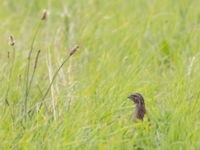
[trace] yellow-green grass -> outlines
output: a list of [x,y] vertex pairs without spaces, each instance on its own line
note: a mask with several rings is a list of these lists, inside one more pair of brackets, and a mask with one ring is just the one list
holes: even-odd
[[[112,149],[159,149],[163,150],[180,149],[195,150],[200,149],[200,45],[200,0],[154,0],[150,1],[140,0],[86,0],[67,0],[29,0],[2,0],[0,4],[0,65],[0,149]],[[128,95],[134,91],[142,93],[145,99],[148,116],[151,120],[151,125],[147,122],[135,124],[131,121],[134,110],[132,102],[127,99]],[[43,102],[43,97],[51,82],[54,74],[64,60],[69,54],[69,49],[80,44],[80,50],[72,56],[60,71]],[[27,78],[28,56],[31,49],[31,43],[33,43],[33,52],[31,57],[28,80],[29,85],[34,70],[35,58],[39,49],[41,50],[36,68],[30,88],[27,88]],[[47,20],[40,21],[43,9],[49,10]],[[15,42],[14,46],[9,45],[9,35],[13,35]]]

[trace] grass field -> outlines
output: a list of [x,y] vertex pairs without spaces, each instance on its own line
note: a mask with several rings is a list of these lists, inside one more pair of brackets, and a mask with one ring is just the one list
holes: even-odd
[[[29,0],[1,0],[0,5],[0,126],[0,149],[53,149],[80,149],[93,150],[97,149],[106,150],[158,149],[163,150],[200,150],[200,144],[200,11],[200,0],[152,0],[148,1],[144,0],[86,0]],[[135,108],[132,102],[126,98],[133,92],[139,92],[144,96],[148,115],[151,125],[146,121],[142,123],[132,123],[132,116]],[[69,58],[70,49],[77,45],[81,46],[79,50]],[[42,13],[45,8],[48,13],[47,18],[41,21]],[[69,57],[57,74],[58,68]],[[14,39],[9,41],[11,34]]]

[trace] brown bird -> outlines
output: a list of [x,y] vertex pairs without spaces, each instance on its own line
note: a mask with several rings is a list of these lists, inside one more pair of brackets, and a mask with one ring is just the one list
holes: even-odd
[[143,121],[144,116],[146,113],[145,105],[143,96],[141,94],[137,93],[134,93],[132,94],[127,98],[133,101],[135,103],[136,107],[135,115],[133,119],[135,122],[135,119],[139,119],[139,120]]

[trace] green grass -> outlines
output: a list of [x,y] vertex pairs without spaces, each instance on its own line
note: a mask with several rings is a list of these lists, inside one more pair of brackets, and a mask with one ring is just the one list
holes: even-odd
[[[0,7],[0,65],[0,149],[112,149],[155,149],[168,150],[177,149],[196,150],[200,149],[200,58],[200,17],[200,0],[184,0],[180,1],[168,0],[159,1],[131,0],[127,1],[119,0],[108,1],[104,0],[67,0],[51,0],[33,1],[20,0],[16,1],[10,0],[2,0]],[[133,104],[127,100],[127,96],[134,91],[142,93],[145,99],[148,115],[151,120],[151,128],[147,122],[134,124],[131,120],[134,109]],[[68,62],[61,69],[46,98],[42,101],[44,95],[49,86],[54,74],[64,60],[69,54],[69,49],[80,44],[80,50],[72,56]],[[35,58],[39,49],[41,50],[31,86],[27,97],[27,75],[28,55],[33,41],[33,51],[30,63],[30,69],[28,78],[29,84],[34,68]],[[43,9],[47,9],[49,13],[46,21],[40,21]],[[14,47],[10,46],[8,39],[10,35],[14,35],[15,43]],[[34,41],[34,37],[38,27],[39,31]],[[7,93],[8,102],[4,101]],[[41,102],[43,107],[38,112]],[[9,51],[10,57],[7,57]]]

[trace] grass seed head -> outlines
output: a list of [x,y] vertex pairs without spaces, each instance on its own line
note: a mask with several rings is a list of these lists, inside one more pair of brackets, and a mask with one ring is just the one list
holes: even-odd
[[14,46],[15,44],[14,38],[11,34],[9,38],[10,41],[9,42],[11,46]]
[[79,45],[78,45],[71,50],[69,55],[71,56],[79,49]]
[[47,16],[47,10],[45,10],[47,9],[43,10],[43,14],[42,15],[41,20],[46,20]]

